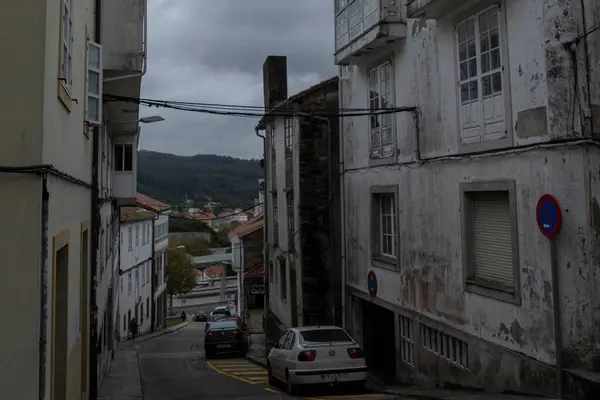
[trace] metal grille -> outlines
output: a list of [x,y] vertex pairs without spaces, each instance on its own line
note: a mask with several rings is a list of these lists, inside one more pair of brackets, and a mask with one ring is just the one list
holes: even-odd
[[472,206],[472,218],[474,275],[475,279],[498,283],[512,287],[514,283],[512,226],[508,191],[493,191],[489,192],[474,192],[469,194]]
[[468,345],[466,342],[433,328],[425,325],[421,325],[421,343],[423,348],[458,366],[465,368],[468,368]]
[[410,366],[414,366],[414,345],[413,322],[410,318],[400,315],[399,318],[400,344],[400,356],[402,361]]

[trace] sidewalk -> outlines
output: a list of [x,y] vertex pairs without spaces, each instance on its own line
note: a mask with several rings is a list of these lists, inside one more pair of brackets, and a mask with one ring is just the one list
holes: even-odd
[[265,349],[265,334],[250,334],[250,345],[246,357],[249,360],[261,366],[266,367],[266,359],[267,355]]
[[[406,398],[418,400],[552,400],[547,398],[513,395],[508,395],[442,389],[428,389],[398,385],[386,385],[371,379],[367,384],[368,388],[376,392],[394,395],[400,398]],[[246,358],[251,361],[266,368],[266,363],[265,338],[264,334],[254,334],[250,336],[250,346]]]
[[135,341],[129,340],[119,343],[119,350],[111,364],[110,371],[104,378],[99,388],[98,395],[98,400],[142,400],[143,398],[137,354],[136,349],[137,345],[153,338],[174,332],[190,324],[192,320],[188,320],[178,325],[159,331],[139,336]]

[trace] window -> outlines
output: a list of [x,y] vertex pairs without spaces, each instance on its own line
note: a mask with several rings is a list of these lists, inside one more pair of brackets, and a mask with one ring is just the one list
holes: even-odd
[[73,66],[72,67],[73,54],[73,0],[63,0],[62,17],[62,43],[61,66],[61,79],[63,87],[69,91],[72,85],[72,74]]
[[142,226],[142,239],[141,237],[142,242],[142,246],[144,246],[146,243],[146,228],[145,224],[143,225]]
[[372,188],[372,214],[371,218],[372,222],[372,255],[374,259],[392,264],[397,265],[398,253],[398,242],[397,213],[396,209],[397,187],[391,186],[389,187],[378,187]]
[[141,285],[142,287],[145,286],[146,280],[146,271],[145,267],[140,268],[142,269],[142,276]]
[[140,320],[139,322],[141,326],[142,322],[143,324],[144,313],[145,315],[144,310],[144,306],[143,302],[140,306],[141,307]]
[[280,280],[280,296],[282,300],[286,300],[287,298],[287,269],[285,260],[284,260],[279,263],[280,275],[281,279]]
[[146,318],[149,318],[150,307],[149,302],[149,298],[147,298],[146,301]]
[[415,348],[414,350],[415,344],[413,330],[413,321],[409,318],[402,315],[398,315],[398,321],[400,337],[400,358],[402,361],[410,366],[414,366],[414,362],[415,356],[414,357]]
[[114,163],[115,167],[115,171],[120,172],[131,172],[133,169],[133,146],[130,144],[116,144],[114,153],[115,159]]
[[286,157],[291,157],[293,154],[293,118],[289,117],[288,117],[284,119],[285,142],[285,151]]
[[132,251],[132,227],[130,227],[132,226],[128,227],[128,251]]
[[492,7],[472,16],[460,23],[457,27],[458,74],[460,91],[461,143],[467,145],[507,138],[505,115],[506,108],[503,87],[504,76],[501,51],[502,43],[501,31],[499,25],[500,17],[498,5]]
[[87,86],[86,121],[91,124],[96,125],[100,125],[102,122],[102,83],[103,79],[102,56],[102,46],[93,42],[88,42],[87,53]]
[[283,344],[283,349],[287,350],[291,350],[293,346],[295,339],[295,334],[293,331],[289,331],[291,332],[287,335]]
[[131,294],[132,290],[132,275],[130,271],[128,274],[128,294]]
[[294,199],[292,194],[290,193],[289,192],[286,196],[287,208],[288,226],[289,240],[292,240],[295,228],[294,227]]
[[136,225],[135,242],[136,247],[140,246],[139,245],[139,236],[140,226],[138,225]]
[[392,68],[390,62],[386,62],[369,71],[368,76],[369,104],[369,108],[373,112],[369,117],[370,122],[369,124],[371,144],[371,158],[386,158],[395,155],[395,140],[393,118],[394,114],[377,112],[386,109],[393,107],[393,89]]
[[275,131],[274,127],[271,127],[270,130],[271,153],[271,162],[275,164],[276,158],[275,137]]
[[351,342],[353,341],[346,332],[342,329],[336,328],[331,329],[324,329],[306,330],[300,332],[300,342],[303,344],[314,344],[347,342]]
[[515,185],[513,181],[502,181],[482,183],[461,183],[462,198],[463,220],[463,247],[466,284],[467,290],[499,299],[514,302],[520,302],[520,282],[518,254],[518,238],[515,199]]

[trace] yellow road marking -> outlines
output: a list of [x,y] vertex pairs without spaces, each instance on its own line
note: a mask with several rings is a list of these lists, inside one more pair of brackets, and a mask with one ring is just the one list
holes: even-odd
[[273,393],[281,393],[281,391],[275,389],[269,388],[264,388],[265,391]]
[[235,372],[231,374],[238,376],[236,375],[259,375],[266,376],[268,373],[265,371],[246,371],[242,372]]
[[340,395],[328,396],[318,397],[318,399],[349,399],[362,398],[377,397],[384,396],[381,394],[372,393],[368,394],[364,394],[344,395]]
[[215,366],[211,361],[207,361],[207,365],[214,371],[221,374],[241,381],[245,383],[251,384],[255,384],[257,383],[239,376],[234,375],[230,373],[223,371]]
[[222,370],[230,372],[243,371],[253,370],[258,371],[262,371],[265,369],[263,368],[250,366],[250,367],[243,368],[241,367],[232,368],[228,367],[223,367],[217,364],[214,364],[218,366],[222,369]]

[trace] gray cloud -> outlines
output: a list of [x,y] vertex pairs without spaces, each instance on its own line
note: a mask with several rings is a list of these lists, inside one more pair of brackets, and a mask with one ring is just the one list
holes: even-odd
[[[288,82],[290,95],[335,74],[336,70],[333,64],[333,2],[328,0],[177,0],[149,0],[149,29],[148,72],[143,79],[142,97],[227,104],[262,105],[262,65],[267,55],[286,55],[288,59]],[[215,116],[174,110],[142,108],[142,115],[163,115],[166,121],[142,126],[141,148],[184,155],[203,153],[221,154],[247,158],[262,156],[262,142],[253,134],[257,119],[222,116]]]

